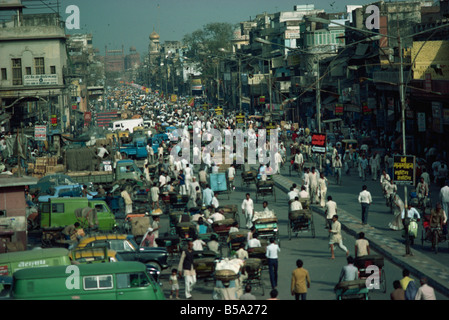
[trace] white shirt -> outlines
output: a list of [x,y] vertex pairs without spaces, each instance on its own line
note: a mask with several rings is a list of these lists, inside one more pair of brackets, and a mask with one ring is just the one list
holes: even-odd
[[440,200],[443,202],[449,202],[449,186],[443,186],[445,187],[441,188],[440,193]]
[[289,192],[288,195],[288,200],[293,200],[299,195],[293,190]]
[[299,193],[300,198],[309,198],[309,193],[307,191],[303,190]]
[[337,205],[335,201],[331,200],[329,201],[327,201],[325,205],[325,210],[327,213],[326,219],[332,219],[333,216],[337,214]]
[[217,208],[219,207],[219,203],[218,199],[214,196],[212,199],[211,205],[215,207],[213,208]]
[[271,243],[271,244],[267,246],[266,253],[266,257],[270,259],[278,259],[278,254],[280,251],[280,249],[278,245],[274,243]]
[[248,240],[248,247],[251,248],[261,247],[261,245],[260,241],[256,238],[251,238],[253,239]]
[[366,203],[371,204],[372,200],[372,198],[370,192],[366,190],[362,190],[364,191],[360,192],[358,199],[359,203]]
[[403,210],[401,214],[401,218],[403,219],[408,218],[414,218],[416,216],[417,219],[420,219],[420,215],[418,211],[414,208],[412,207],[410,210],[408,209]]
[[229,167],[228,170],[228,177],[230,178],[234,178],[235,176],[235,168],[233,167]]
[[242,205],[242,210],[243,210],[248,213],[250,213],[252,214],[254,210],[254,206],[253,201],[251,198],[249,200],[245,199],[243,200]]
[[302,205],[300,201],[294,201],[291,203],[290,210],[293,211],[301,210],[303,209]]

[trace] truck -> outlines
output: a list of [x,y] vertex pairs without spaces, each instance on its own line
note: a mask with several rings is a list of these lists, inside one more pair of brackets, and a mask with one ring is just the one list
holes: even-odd
[[120,180],[136,182],[140,181],[143,174],[136,164],[133,160],[118,160],[114,169],[111,165],[110,169],[113,171],[89,171],[69,172],[65,173],[74,181],[79,184],[86,185],[91,183],[95,185],[103,185],[106,189],[110,187]]
[[[13,277],[12,298],[22,300],[165,300],[164,293],[160,286],[147,271],[146,267],[143,263],[132,261],[121,261],[113,263],[83,264],[72,266],[58,266],[52,267],[20,270],[15,273]],[[74,285],[68,286],[68,281]]]
[[132,142],[127,144],[123,144],[119,149],[120,153],[126,155],[126,157],[134,159],[142,159],[147,158],[148,154],[148,152],[146,148],[147,144],[147,137],[142,135],[140,135],[136,137],[133,137]]
[[46,202],[39,202],[40,226],[44,231],[60,231],[68,225],[72,225],[76,222],[80,222],[81,226],[87,228],[87,218],[77,216],[76,211],[80,209],[88,208],[95,209],[98,223],[98,230],[103,231],[114,231],[117,227],[115,217],[111,210],[108,206],[105,201],[99,200],[89,200],[86,198],[82,197],[75,198],[51,198]]
[[142,118],[141,118],[136,119],[120,120],[112,122],[111,127],[108,129],[111,131],[124,131],[128,130],[131,133],[133,133],[135,127],[142,127],[144,126],[144,122]]

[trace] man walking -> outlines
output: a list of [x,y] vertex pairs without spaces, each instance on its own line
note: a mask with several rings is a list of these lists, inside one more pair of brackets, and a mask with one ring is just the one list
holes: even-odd
[[362,209],[362,224],[367,224],[368,215],[370,204],[371,206],[372,200],[371,193],[367,190],[367,186],[363,184],[362,190],[359,194],[358,200],[361,205]]
[[248,229],[250,229],[252,225],[252,219],[254,212],[254,205],[253,201],[250,197],[250,195],[248,192],[246,195],[246,198],[243,200],[241,208],[242,208],[242,214],[245,216],[246,220],[246,225]]
[[268,262],[269,272],[272,289],[274,289],[277,287],[278,271],[278,254],[280,251],[279,245],[275,243],[275,238],[273,237],[271,238],[270,239],[270,245],[267,246],[266,251],[266,255]]
[[334,244],[338,244],[341,250],[345,251],[346,252],[346,256],[349,256],[349,252],[347,248],[343,245],[343,241],[341,233],[341,224],[338,220],[338,215],[334,215],[332,219],[332,228],[328,231],[331,235],[331,237],[329,243],[331,250],[331,260],[335,259],[334,250]]
[[448,209],[449,211],[449,183],[447,183],[446,186],[445,186],[440,189],[440,193],[439,195],[443,210],[446,214],[449,214]]
[[193,286],[196,282],[196,272],[194,268],[194,261],[193,242],[189,240],[187,249],[183,251],[180,259],[178,267],[178,271],[180,276],[184,276],[185,280],[185,294],[187,299],[192,298],[191,291],[192,293]]
[[291,294],[295,296],[295,300],[299,300],[301,297],[301,300],[306,300],[307,293],[307,289],[310,288],[311,283],[309,273],[306,269],[303,268],[303,261],[299,259],[296,262],[297,269],[292,272],[291,283]]

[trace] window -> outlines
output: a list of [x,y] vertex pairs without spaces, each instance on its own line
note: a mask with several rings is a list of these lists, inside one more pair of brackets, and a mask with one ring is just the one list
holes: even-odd
[[1,80],[7,80],[7,70],[6,68],[2,68],[1,71]]
[[56,67],[54,66],[50,66],[50,73],[52,74],[56,74]]
[[22,68],[21,59],[12,59],[12,68],[13,76],[12,74],[13,80],[13,85],[21,85],[23,84],[22,73]]
[[31,75],[32,74],[31,71],[31,67],[26,67],[25,70],[25,74],[27,75]]
[[45,74],[44,58],[36,58],[34,59],[35,63],[35,73],[36,75],[40,75]]
[[102,275],[98,276],[87,276],[83,277],[83,284],[84,290],[98,290],[111,289],[113,288],[113,284],[112,275]]
[[135,251],[133,247],[130,245],[128,241],[124,240],[111,240],[110,243],[110,249],[114,250],[118,252],[123,251],[127,252],[131,252]]
[[145,287],[149,285],[150,281],[146,274],[143,272],[139,272],[141,273],[118,274],[117,275],[117,288],[119,289],[132,288],[141,287]]
[[52,204],[52,213],[64,213],[64,204],[62,203],[58,203],[60,204]]

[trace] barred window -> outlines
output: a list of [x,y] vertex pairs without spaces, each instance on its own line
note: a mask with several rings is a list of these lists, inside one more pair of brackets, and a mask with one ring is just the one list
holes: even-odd
[[36,75],[40,75],[45,74],[44,58],[35,58],[35,73]]
[[13,85],[21,85],[23,84],[22,73],[22,68],[21,59],[12,59],[12,72],[13,72],[12,76],[13,81]]

